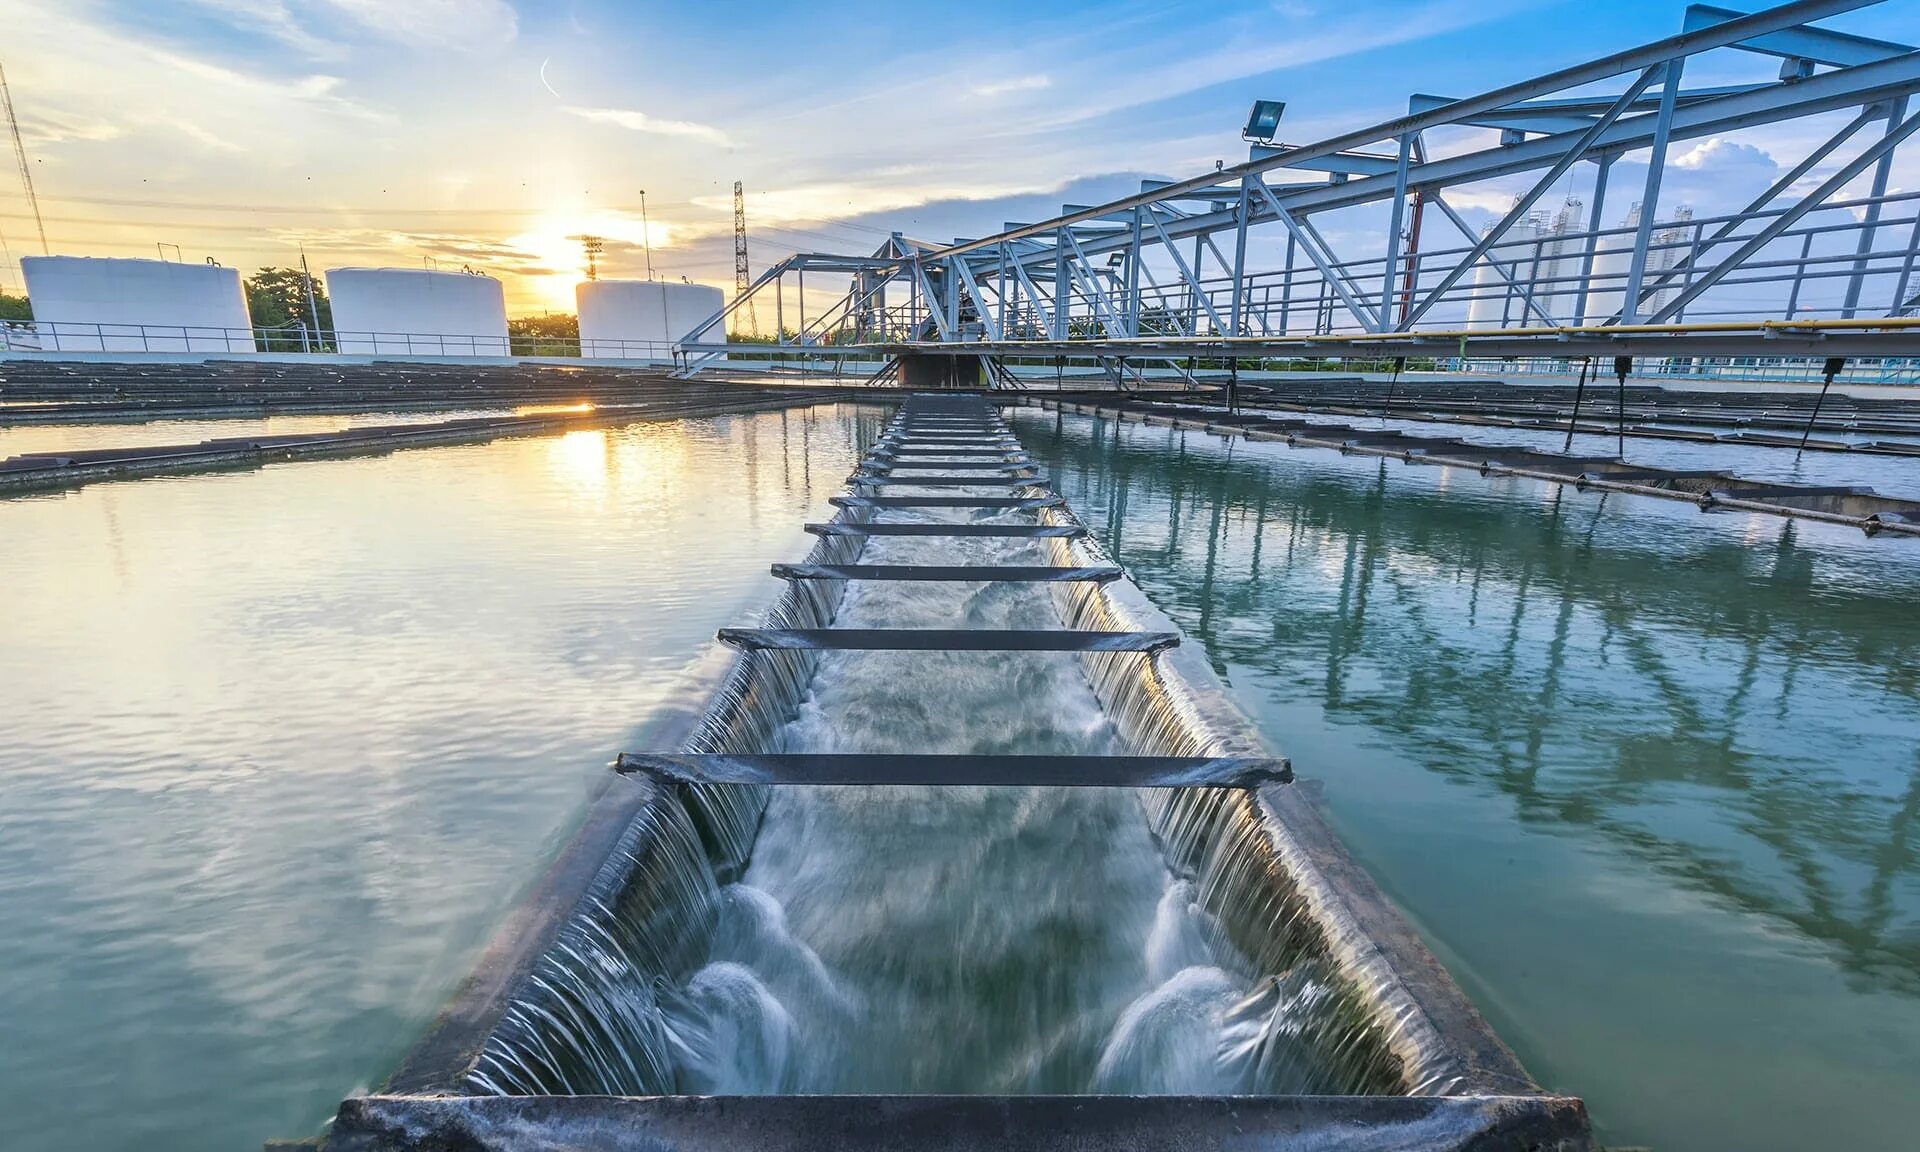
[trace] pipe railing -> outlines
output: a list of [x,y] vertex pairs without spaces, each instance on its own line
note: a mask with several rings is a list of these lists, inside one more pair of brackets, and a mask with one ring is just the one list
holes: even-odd
[[94,323],[58,321],[0,321],[0,353],[95,353],[118,354],[189,353],[226,356],[339,354],[390,357],[457,357],[622,359],[673,362],[678,345],[670,341],[595,339],[525,335],[336,331],[313,332],[302,328],[244,328],[209,326]]

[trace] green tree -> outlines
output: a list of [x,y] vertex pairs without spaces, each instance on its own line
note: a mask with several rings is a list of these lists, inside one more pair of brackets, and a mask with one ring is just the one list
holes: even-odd
[[[297,269],[268,267],[260,270],[245,280],[247,302],[252,324],[257,329],[274,329],[278,332],[256,332],[256,344],[260,351],[329,350],[333,324],[330,304],[322,284]],[[308,293],[310,279],[314,305],[309,306]],[[312,313],[318,309],[318,326],[316,330]]]
[[0,290],[0,321],[29,321],[33,319],[30,301],[25,295],[14,296]]
[[510,319],[508,323],[511,355],[579,356],[579,325],[576,315],[561,313],[549,313]]

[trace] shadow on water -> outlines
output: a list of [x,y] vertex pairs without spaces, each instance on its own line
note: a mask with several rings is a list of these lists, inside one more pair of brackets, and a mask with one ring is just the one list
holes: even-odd
[[1920,585],[1913,547],[1769,518],[1751,523],[1562,489],[1096,419],[1025,413],[1017,426],[1031,450],[1148,594],[1206,648],[1219,671],[1267,675],[1341,725],[1358,725],[1428,771],[1509,797],[1517,820],[1541,831],[1580,831],[1654,868],[1671,882],[1819,944],[1856,989],[1920,997],[1920,860],[1914,845],[1920,785]]

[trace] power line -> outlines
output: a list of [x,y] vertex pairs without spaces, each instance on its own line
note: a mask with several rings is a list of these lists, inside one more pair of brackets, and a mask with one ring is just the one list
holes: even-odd
[[19,168],[23,188],[34,217],[44,255],[51,255],[32,179],[31,172],[3,67],[0,67],[0,104],[4,107]]

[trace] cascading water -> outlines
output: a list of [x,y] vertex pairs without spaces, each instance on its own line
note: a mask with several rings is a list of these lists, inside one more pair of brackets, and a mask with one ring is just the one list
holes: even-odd
[[[635,780],[647,792],[627,833],[575,916],[525,979],[465,1080],[468,1091],[493,1094],[1028,1093],[1391,1093],[1447,1091],[1449,1081],[1422,1019],[1333,919],[1310,862],[1288,856],[1251,792],[1229,788],[1161,790],[942,787],[776,788],[667,785]],[[1119,653],[752,651],[741,653],[689,751],[1258,755],[1244,728],[1222,723],[1155,658]],[[1139,612],[1093,584],[792,581],[767,623],[790,628],[1137,628]],[[811,563],[1084,564],[1104,559],[1085,542],[960,537],[824,537]],[[1034,523],[1033,513],[846,509],[842,521]]]

